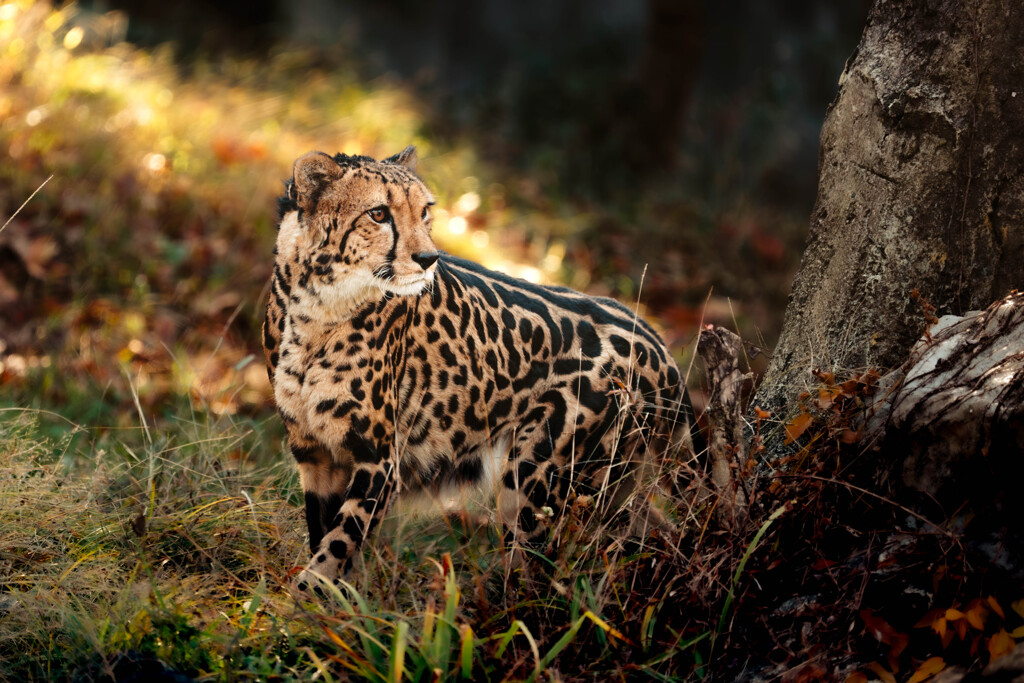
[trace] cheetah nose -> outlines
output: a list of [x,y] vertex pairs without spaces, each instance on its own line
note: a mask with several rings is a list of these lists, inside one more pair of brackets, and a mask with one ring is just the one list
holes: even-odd
[[430,266],[436,262],[439,256],[439,252],[433,251],[431,252],[418,252],[411,255],[412,260],[421,266],[422,270],[427,270]]

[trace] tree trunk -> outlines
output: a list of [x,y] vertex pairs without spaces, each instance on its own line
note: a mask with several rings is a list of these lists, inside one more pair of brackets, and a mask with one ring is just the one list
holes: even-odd
[[1012,289],[1024,286],[1024,8],[1006,0],[876,0],[859,46],[840,79],[840,91],[826,118],[821,137],[818,198],[812,214],[808,246],[791,295],[781,338],[754,402],[783,420],[795,411],[796,397],[815,383],[809,370],[819,368],[841,374],[868,367],[884,370],[901,364],[927,325],[923,303],[933,305],[940,316],[983,308]]

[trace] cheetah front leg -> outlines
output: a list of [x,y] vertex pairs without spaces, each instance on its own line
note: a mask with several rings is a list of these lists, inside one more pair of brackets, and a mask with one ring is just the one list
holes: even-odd
[[300,440],[293,437],[290,445],[297,461],[304,498],[310,549],[314,555],[318,552],[323,538],[330,531],[339,512],[350,481],[352,466],[350,453],[341,453],[333,456],[329,450],[316,442]]
[[323,537],[313,557],[298,578],[297,586],[300,591],[316,586],[320,580],[329,581],[336,585],[340,585],[340,579],[349,569],[364,540],[377,526],[386,512],[395,484],[395,468],[390,458],[376,461],[356,461],[353,466],[351,478],[337,514],[328,526],[329,530]]

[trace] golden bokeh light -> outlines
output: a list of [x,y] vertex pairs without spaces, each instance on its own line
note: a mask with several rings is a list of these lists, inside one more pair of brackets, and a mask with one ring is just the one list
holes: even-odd
[[68,50],[73,50],[81,44],[84,37],[84,29],[76,26],[70,29],[64,36],[63,43],[64,48]]

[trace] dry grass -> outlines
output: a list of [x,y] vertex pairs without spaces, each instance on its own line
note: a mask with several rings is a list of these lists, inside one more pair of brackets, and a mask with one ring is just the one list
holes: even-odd
[[[335,680],[351,676],[372,680],[576,680],[584,678],[680,680],[691,677],[709,653],[724,587],[716,570],[691,561],[692,544],[678,531],[656,531],[646,541],[626,536],[618,527],[585,525],[571,510],[558,534],[558,547],[532,557],[520,568],[508,565],[498,529],[460,516],[422,521],[389,520],[353,573],[351,590],[310,602],[291,593],[289,575],[307,559],[297,477],[289,460],[240,424],[181,420],[111,436],[74,428],[58,429],[46,415],[5,410],[0,427],[0,657],[0,680],[118,679],[165,670],[200,679]],[[687,509],[662,491],[658,506],[678,515]]]

